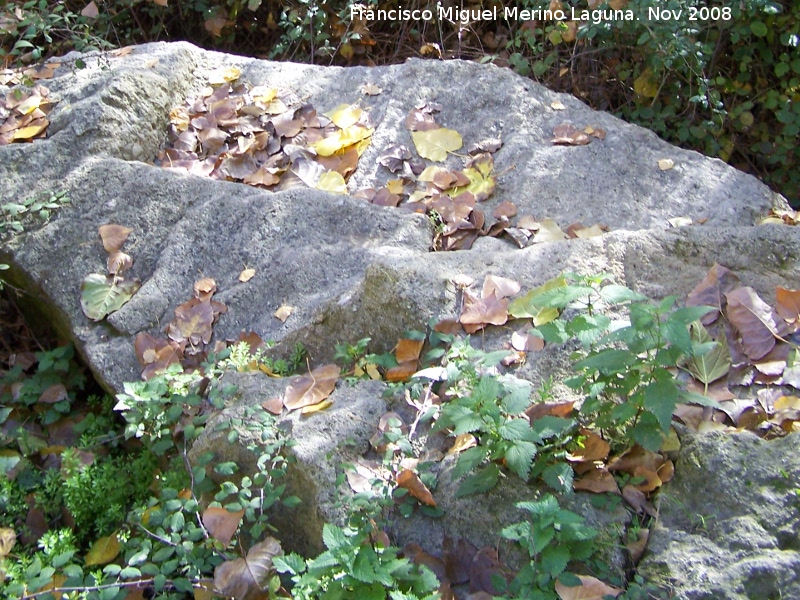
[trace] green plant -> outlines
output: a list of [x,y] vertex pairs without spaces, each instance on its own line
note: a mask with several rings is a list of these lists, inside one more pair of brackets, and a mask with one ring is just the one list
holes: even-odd
[[[297,373],[303,365],[307,354],[307,350],[302,343],[294,343],[291,353],[287,359],[268,357],[263,349],[258,349],[255,353],[251,352],[250,345],[246,342],[239,342],[229,348],[218,356],[220,368],[230,368],[241,371],[265,370],[269,373],[277,376],[284,377]],[[267,342],[267,348],[271,347],[271,343]]]
[[427,567],[414,565],[408,558],[398,558],[399,549],[385,543],[374,518],[376,507],[380,506],[371,495],[354,498],[347,527],[325,524],[323,530],[323,541],[327,549],[317,557],[308,560],[294,553],[273,559],[278,572],[288,574],[293,582],[292,597],[297,600],[327,600],[351,598],[406,600],[436,600],[439,596],[437,590],[439,583],[436,577]]
[[[57,209],[70,202],[69,198],[64,190],[56,192],[48,192],[42,196],[32,196],[19,203],[8,203],[0,206],[0,240],[10,232],[19,233],[24,232],[24,225],[27,216],[29,221],[38,220],[45,223],[50,217],[52,211]],[[0,262],[0,271],[8,270],[10,265]],[[0,277],[0,290],[3,289],[4,282]],[[2,56],[2,50],[0,50],[0,59]]]
[[547,495],[537,501],[519,502],[516,507],[529,513],[529,520],[513,524],[503,529],[500,535],[505,539],[516,542],[527,555],[528,562],[522,566],[510,583],[500,578],[492,583],[507,593],[505,597],[517,600],[556,600],[555,584],[558,579],[566,586],[578,585],[581,581],[566,569],[571,562],[587,562],[598,553],[599,548],[596,542],[599,532],[595,529],[586,525],[580,515],[560,507],[555,497]]
[[[509,309],[539,314],[543,310],[564,311],[561,318],[552,319],[535,329],[549,343],[564,343],[573,339],[580,347],[573,355],[576,376],[565,381],[568,386],[586,395],[579,414],[581,421],[604,431],[609,438],[624,446],[636,443],[649,450],[658,450],[664,434],[668,431],[676,404],[688,401],[714,406],[714,402],[703,396],[687,392],[669,370],[676,368],[684,359],[710,352],[715,343],[699,343],[690,336],[689,326],[712,309],[708,307],[675,307],[676,298],[669,297],[656,304],[626,287],[606,283],[606,275],[582,276],[568,274],[556,280],[550,290],[535,290]],[[602,311],[617,311],[616,322]]]

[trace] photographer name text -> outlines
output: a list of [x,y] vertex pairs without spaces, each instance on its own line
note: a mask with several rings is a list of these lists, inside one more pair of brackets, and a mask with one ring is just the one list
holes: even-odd
[[[450,6],[445,8],[439,1],[434,8],[423,8],[406,9],[401,6],[395,9],[373,9],[361,4],[353,4],[350,8],[350,18],[371,21],[447,21],[455,23],[467,24],[479,21],[509,20],[522,21],[590,21],[595,24],[607,21],[636,21],[641,19],[631,10],[609,9],[577,9],[571,6],[569,10],[531,9],[523,9],[516,6],[508,6],[479,9]],[[651,21],[674,21],[685,19],[689,21],[726,20],[731,19],[731,9],[727,7],[692,7],[672,10],[658,7],[649,7],[646,20]]]

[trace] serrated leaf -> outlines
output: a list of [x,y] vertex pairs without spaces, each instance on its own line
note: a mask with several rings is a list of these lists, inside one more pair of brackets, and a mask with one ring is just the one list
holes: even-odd
[[465,478],[454,495],[458,498],[469,495],[486,492],[494,488],[497,484],[500,473],[499,467],[496,464],[492,463]]
[[508,449],[505,454],[505,459],[507,466],[523,480],[527,481],[529,476],[532,462],[537,452],[536,445],[531,442],[525,441],[515,441]]
[[417,151],[421,157],[440,162],[446,160],[448,152],[454,152],[462,147],[462,139],[459,133],[455,130],[444,128],[440,128],[423,131],[412,131],[411,135]]
[[568,494],[572,490],[574,474],[572,468],[569,464],[565,463],[556,463],[548,466],[542,473],[542,478],[549,487],[561,494]]
[[328,550],[334,551],[347,545],[348,543],[348,539],[341,527],[331,524],[325,524],[323,528],[323,542]]
[[96,274],[89,274],[83,281],[81,285],[81,306],[84,313],[87,317],[95,321],[100,321],[109,314],[118,310],[127,303],[140,287],[139,281],[127,280],[116,281],[115,277]]

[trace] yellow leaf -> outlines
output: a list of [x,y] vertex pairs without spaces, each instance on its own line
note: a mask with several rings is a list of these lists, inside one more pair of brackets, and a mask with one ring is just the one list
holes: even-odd
[[13,137],[14,140],[24,140],[31,139],[46,129],[49,124],[48,120],[43,120],[38,124],[24,127],[15,131]]
[[23,115],[27,115],[31,113],[35,110],[40,107],[44,98],[38,95],[34,94],[21,103],[15,107],[15,110]]
[[781,396],[775,400],[773,406],[775,410],[781,410],[785,409],[800,410],[800,398],[793,396]]
[[603,232],[599,225],[595,224],[596,225],[575,230],[575,236],[578,238],[585,238],[601,236],[603,235]]
[[242,271],[239,276],[238,280],[243,283],[247,282],[253,278],[256,273],[255,269],[247,268]]
[[4,528],[0,528],[0,559],[1,559],[8,555],[15,544],[16,538],[16,534],[14,530],[10,528],[2,527]]
[[386,182],[386,187],[389,192],[393,194],[402,195],[404,192],[403,179],[394,179]]
[[654,98],[657,96],[659,87],[651,69],[646,69],[634,82],[634,91],[639,95],[648,98]]
[[238,79],[241,73],[239,69],[235,67],[228,67],[214,70],[209,75],[208,81],[210,85],[220,85],[227,82],[232,82]]
[[370,379],[379,381],[382,379],[379,371],[376,365],[372,363],[366,363],[366,371]]
[[567,239],[567,236],[552,219],[545,219],[540,222],[540,229],[536,234],[533,241],[535,243],[549,242]]
[[675,165],[674,161],[671,159],[660,159],[658,162],[659,169],[663,171],[672,169]]
[[329,136],[312,144],[311,147],[321,156],[330,156],[347,147],[358,143],[368,139],[373,134],[373,129],[354,125],[346,129],[338,130]]
[[342,104],[332,110],[324,114],[336,125],[342,129],[346,129],[358,123],[364,111],[358,105],[352,105]]
[[317,183],[317,189],[331,192],[339,194],[346,194],[347,192],[346,182],[341,174],[335,171],[327,171],[321,175]]
[[333,401],[329,400],[324,401],[313,405],[306,406],[301,409],[301,415],[308,415],[316,413],[324,410],[333,405]]
[[466,433],[457,436],[453,445],[446,454],[450,455],[460,453],[477,445],[477,440],[472,434]]
[[421,157],[439,162],[444,161],[447,157],[448,152],[454,152],[462,147],[462,139],[460,135],[457,131],[445,128],[438,128],[425,131],[412,131],[411,135],[417,151]]
[[120,553],[120,544],[115,533],[110,536],[100,538],[93,543],[85,558],[85,566],[101,565],[109,563]]

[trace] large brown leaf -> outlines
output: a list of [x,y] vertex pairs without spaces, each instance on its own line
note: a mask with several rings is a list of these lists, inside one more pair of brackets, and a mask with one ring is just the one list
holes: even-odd
[[800,290],[793,290],[784,288],[780,286],[776,288],[776,303],[775,310],[779,316],[783,318],[788,323],[792,324],[796,327],[800,318]]
[[727,307],[726,314],[727,318],[738,330],[742,346],[745,353],[750,360],[757,360],[768,354],[773,348],[779,335],[777,323],[772,309],[757,294],[751,287],[740,287],[725,294],[727,301]]
[[167,331],[169,338],[179,343],[186,341],[193,346],[198,346],[202,343],[208,345],[213,332],[214,312],[210,302],[193,298],[175,308],[175,318],[169,326]]
[[240,558],[224,562],[216,567],[214,575],[214,587],[224,595],[239,600],[265,600],[269,599],[268,586],[269,581],[274,572],[272,561],[274,557],[283,553],[280,544],[276,539],[269,537],[264,541],[252,547],[245,558]]
[[215,538],[222,543],[223,547],[227,547],[231,541],[242,520],[244,513],[244,509],[233,512],[221,507],[213,507],[209,506],[202,514],[202,522],[210,534]]
[[700,320],[705,326],[714,322],[725,307],[725,294],[739,285],[739,279],[733,272],[715,262],[704,278],[689,294],[686,301],[686,306],[711,306],[717,309],[704,315]]
[[334,364],[329,364],[317,368],[306,375],[294,378],[284,393],[284,406],[289,410],[293,410],[322,402],[331,394],[340,375],[340,368]]

